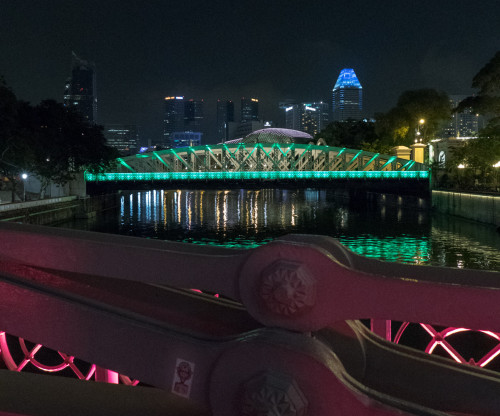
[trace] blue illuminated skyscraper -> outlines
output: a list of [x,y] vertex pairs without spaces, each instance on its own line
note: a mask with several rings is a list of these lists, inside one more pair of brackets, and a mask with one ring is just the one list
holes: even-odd
[[353,69],[342,69],[342,70],[333,89],[333,102],[332,100],[333,121],[345,121],[349,119],[358,120],[362,120],[362,87]]

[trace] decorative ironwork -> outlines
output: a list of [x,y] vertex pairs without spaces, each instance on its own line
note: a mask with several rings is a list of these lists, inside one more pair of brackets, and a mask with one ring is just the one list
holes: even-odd
[[134,386],[139,384],[139,380],[135,380],[123,375],[119,375],[110,370],[102,369],[99,372],[96,365],[83,362],[75,357],[62,352],[53,350],[38,343],[33,343],[26,340],[9,335],[4,332],[0,332],[0,356],[8,370],[19,372],[24,371],[28,371],[53,374],[62,374],[82,380],[91,380],[111,382]]
[[[500,355],[500,334],[488,330],[476,331],[465,328],[447,327],[443,329],[438,329],[434,326],[425,323],[415,324],[408,322],[403,322],[395,334],[393,342],[397,344],[402,343],[402,338],[405,332],[413,325],[419,325],[431,339],[425,345],[424,351],[429,354],[435,354],[439,351],[442,355],[446,356],[459,363],[463,364],[467,364],[479,367],[486,367],[492,365],[494,359]],[[460,346],[458,341],[453,339],[454,335],[468,333],[477,340],[481,334],[492,340],[493,347],[489,347],[482,353],[478,356],[478,346],[476,341],[474,344],[475,349]]]
[[285,143],[237,143],[233,144],[210,145],[172,149],[139,154],[117,159],[118,165],[116,171],[97,174],[85,173],[86,181],[171,180],[199,180],[292,179],[377,179],[428,178],[429,173],[425,165],[408,160],[366,151],[309,144]]
[[263,271],[260,290],[260,295],[270,309],[279,314],[287,316],[291,316],[299,313],[309,306],[314,305],[315,293],[315,283],[313,279],[305,269],[303,265],[289,262],[278,261],[267,269]]

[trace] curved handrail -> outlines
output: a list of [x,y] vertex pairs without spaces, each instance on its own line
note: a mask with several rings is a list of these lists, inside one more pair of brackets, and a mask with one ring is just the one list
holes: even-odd
[[[257,407],[252,391],[286,389],[301,406],[320,416],[330,414],[333,407],[353,409],[360,415],[383,415],[402,414],[440,415],[449,412],[492,414],[500,407],[496,394],[500,381],[496,375],[483,369],[466,368],[431,357],[409,352],[402,347],[387,343],[354,324],[343,322],[353,318],[380,318],[463,326],[500,331],[500,273],[390,264],[357,256],[331,238],[319,236],[288,236],[256,249],[240,250],[150,240],[6,223],[0,225],[0,291],[4,300],[0,304],[0,327],[10,333],[39,342],[170,391],[173,387],[179,360],[192,365],[196,372],[188,391],[190,400],[211,406],[216,414],[227,415],[236,413],[235,402]],[[460,379],[463,387],[454,396],[440,405],[429,389],[436,368],[450,387]],[[203,296],[163,286],[193,287],[221,293],[244,304],[245,309],[231,301],[216,302]],[[389,378],[380,378],[381,372],[387,372]],[[321,330],[311,338],[309,331]],[[403,384],[394,387],[395,378]]]

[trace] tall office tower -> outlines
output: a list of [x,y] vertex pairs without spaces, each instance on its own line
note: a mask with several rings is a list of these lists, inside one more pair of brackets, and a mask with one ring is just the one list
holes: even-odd
[[185,105],[183,96],[172,96],[168,97],[165,97],[164,127],[162,146],[170,146],[171,137],[174,132],[184,132]]
[[285,113],[285,128],[302,131],[308,133],[313,136],[325,128],[328,123],[328,104],[321,102],[315,103],[308,103],[294,104],[284,107]]
[[234,103],[230,100],[222,100],[218,99],[217,102],[217,140],[223,142],[229,139],[229,122],[234,122]]
[[[477,137],[481,122],[481,116],[473,112],[471,108],[469,108],[459,113],[453,113],[448,124],[442,128],[441,134],[443,138],[450,137]],[[460,102],[468,96],[465,95],[450,95],[450,105],[452,109],[457,107]]]
[[104,135],[106,139],[107,145],[114,147],[120,152],[125,153],[129,151],[138,147],[138,130],[136,125],[108,124],[105,125]]
[[164,132],[162,146],[174,146],[176,142],[173,138],[173,133],[183,133],[187,132],[196,133],[200,133],[200,138],[203,134],[204,129],[203,116],[203,100],[193,100],[195,99],[184,100],[184,96],[171,96],[165,98]]
[[71,77],[67,79],[65,86],[64,97],[63,102],[65,106],[75,106],[81,114],[91,123],[95,123],[97,115],[96,77],[95,65],[79,58],[73,51],[72,53],[72,64]]
[[285,110],[285,128],[295,130],[300,130],[301,126],[300,121],[300,110],[301,104],[294,104],[296,103],[285,106],[280,107]]
[[195,132],[203,132],[203,100],[198,100],[190,99],[185,102],[184,111],[184,131]]
[[254,98],[249,98],[241,97],[241,122],[254,121],[258,121],[259,119],[258,103],[259,103],[258,99]]
[[358,120],[362,120],[362,87],[353,69],[342,69],[333,90],[332,110],[334,121],[345,121],[349,119]]
[[317,114],[317,131],[319,132],[326,128],[330,121],[330,107],[328,103],[321,101],[312,104],[313,107],[316,108]]

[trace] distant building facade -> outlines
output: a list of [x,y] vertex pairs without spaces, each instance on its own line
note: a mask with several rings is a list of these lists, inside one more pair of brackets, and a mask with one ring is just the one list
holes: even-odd
[[164,128],[162,145],[165,147],[175,147],[174,133],[183,133],[188,132],[195,133],[199,133],[199,138],[203,136],[204,129],[203,100],[195,100],[193,99],[185,100],[183,96],[170,96],[165,98],[164,117]]
[[218,100],[217,103],[217,140],[223,142],[229,139],[229,123],[234,121],[234,102],[230,100]]
[[332,106],[332,121],[345,121],[349,119],[358,120],[362,120],[363,100],[362,87],[353,69],[346,68],[341,70],[340,74],[333,89]]
[[104,136],[105,136],[107,145],[115,148],[122,153],[126,153],[134,149],[138,149],[138,130],[136,125],[109,124],[105,125]]
[[239,123],[237,122],[228,122],[228,136],[230,140],[243,137],[257,130],[261,129],[265,127],[265,122],[258,120],[253,121],[248,121]]
[[327,103],[319,102],[315,103],[308,103],[292,104],[282,108],[285,110],[285,128],[305,132],[313,136],[325,128],[329,121],[329,107]]
[[240,119],[241,123],[249,121],[255,121],[259,120],[259,100],[255,98],[247,98],[243,97],[241,100],[241,111],[240,115],[241,115]]
[[190,99],[185,102],[184,111],[184,131],[195,132],[202,132],[203,128],[203,123],[204,119],[203,114],[203,100],[198,100]]
[[[481,128],[482,120],[481,116],[473,112],[471,108],[469,108],[459,113],[452,113],[451,119],[442,130],[440,136],[444,138],[453,137],[459,138],[477,137],[479,129]],[[468,96],[465,95],[450,95],[450,105],[452,109],[457,107],[460,102]]]
[[173,132],[171,139],[171,147],[174,148],[185,147],[200,146],[202,139],[202,132],[192,132],[186,131],[188,132]]
[[79,58],[73,51],[72,54],[72,61],[71,76],[66,80],[63,102],[65,106],[71,106],[77,108],[84,118],[91,123],[96,123],[97,115],[96,75],[95,64],[89,62]]

